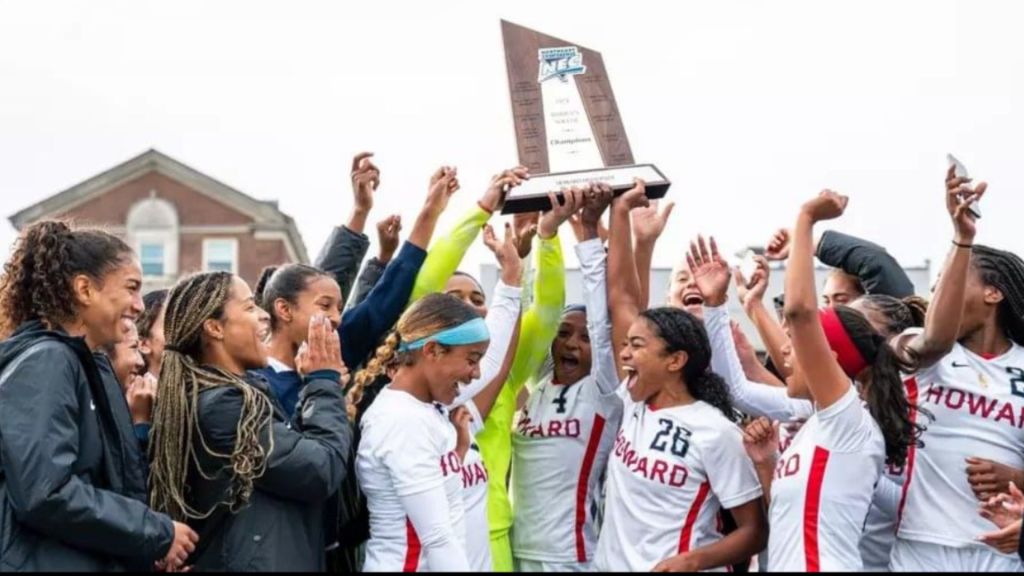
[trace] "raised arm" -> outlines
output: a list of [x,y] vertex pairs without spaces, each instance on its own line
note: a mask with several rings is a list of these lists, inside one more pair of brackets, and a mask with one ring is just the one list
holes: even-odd
[[650,284],[653,255],[656,244],[661,235],[674,208],[674,202],[670,202],[660,211],[658,210],[659,202],[654,200],[649,206],[635,209],[632,213],[632,228],[635,235],[635,261],[640,290],[640,308],[645,309],[650,305]]
[[460,187],[457,175],[457,170],[453,167],[445,166],[440,168],[431,176],[427,200],[416,220],[407,242],[425,251],[427,250],[435,230],[438,219],[447,207],[451,197]]
[[969,208],[983,196],[988,186],[983,182],[972,189],[969,185],[970,179],[955,177],[954,167],[950,167],[946,179],[946,206],[954,227],[953,245],[947,258],[927,312],[923,333],[899,339],[894,347],[901,359],[920,370],[932,365],[949,353],[958,338],[964,311],[966,286],[973,244],[976,232],[976,220]]
[[587,193],[587,198],[580,218],[584,240],[575,247],[582,270],[584,299],[586,307],[587,324],[592,353],[592,362],[591,373],[602,395],[614,393],[620,382],[615,362],[615,354],[608,308],[607,294],[606,253],[599,232],[600,217],[613,200],[613,192],[609,186],[601,184],[591,185]]
[[816,255],[822,263],[839,269],[858,278],[861,282],[866,292],[870,294],[884,294],[898,298],[903,298],[914,294],[914,286],[898,261],[882,247],[869,241],[836,231],[826,231],[819,237]]
[[495,211],[501,209],[506,190],[519,185],[530,177],[525,167],[516,167],[494,176],[482,198],[463,217],[447,235],[437,239],[429,249],[427,258],[417,277],[411,298],[410,304],[427,294],[444,291],[445,285],[457,269],[465,255]]
[[347,296],[346,310],[362,303],[383,275],[385,268],[394,256],[400,242],[401,222],[401,215],[392,215],[377,223],[376,227],[378,235],[379,252],[378,256],[367,261],[358,277],[352,294]]
[[[614,200],[611,207],[608,265],[608,276],[616,280],[608,284],[608,301],[611,315],[613,348],[619,346],[625,341],[630,327],[642,310],[642,296],[633,252],[630,213],[631,209],[649,206],[643,181],[637,180],[635,187]],[[614,354],[620,378],[623,376],[618,354]]]
[[522,264],[518,257],[510,224],[506,224],[504,240],[499,241],[490,225],[484,231],[484,243],[495,253],[501,272],[501,279],[494,291],[494,300],[488,310],[486,321],[491,338],[487,352],[481,361],[481,376],[461,391],[455,403],[456,407],[472,399],[481,418],[486,419],[508,377],[518,342],[521,301],[521,285]]
[[366,220],[373,206],[373,195],[380,182],[380,170],[371,162],[372,152],[361,152],[353,158],[351,172],[351,184],[354,198],[353,207],[347,223],[334,229],[316,260],[315,265],[334,277],[340,286],[343,298],[349,298],[356,280],[357,273],[369,247],[369,240],[365,233]]
[[746,279],[738,269],[734,271],[734,278],[737,288],[737,292],[745,312],[755,326],[768,354],[776,368],[783,374],[787,376],[791,375],[791,370],[786,368],[785,355],[783,351],[790,343],[788,338],[777,319],[773,311],[769,311],[764,302],[764,297],[769,284],[770,272],[770,267],[766,258],[761,256],[756,256],[757,268],[752,278]]
[[793,230],[793,245],[785,280],[785,317],[789,325],[794,353],[819,410],[828,408],[844,396],[851,386],[851,382],[836,360],[829,345],[819,317],[813,265],[813,227],[817,221],[840,217],[849,199],[827,189],[802,207]]
[[806,417],[814,412],[810,402],[789,398],[785,389],[751,382],[746,377],[733,340],[727,306],[728,289],[732,274],[728,265],[719,253],[714,238],[710,238],[710,248],[702,236],[692,243],[686,258],[695,282],[704,300],[704,322],[712,348],[712,370],[726,381],[731,395],[738,408],[751,415],[766,416],[776,419],[789,419],[795,417]]

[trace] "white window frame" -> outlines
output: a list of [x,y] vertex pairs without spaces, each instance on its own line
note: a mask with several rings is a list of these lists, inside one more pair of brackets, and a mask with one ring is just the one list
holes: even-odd
[[202,267],[203,271],[207,272],[211,271],[209,258],[210,254],[210,245],[214,243],[219,243],[224,242],[231,243],[233,255],[232,258],[232,274],[238,274],[239,260],[239,243],[237,238],[204,238],[203,241]]
[[[139,241],[137,252],[139,256],[140,264],[143,270],[143,276],[147,279],[161,279],[168,276],[168,248],[167,243],[161,239],[144,239]],[[144,259],[143,248],[145,245],[158,246],[162,249],[160,264],[162,269],[162,273],[157,275],[146,274],[145,269],[146,260]]]

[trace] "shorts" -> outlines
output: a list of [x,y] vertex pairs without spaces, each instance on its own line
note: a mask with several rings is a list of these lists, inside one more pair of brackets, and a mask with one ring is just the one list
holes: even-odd
[[551,572],[573,572],[577,573],[584,572],[592,572],[596,571],[591,562],[580,563],[576,562],[567,563],[561,562],[542,562],[516,558],[515,561],[518,572],[530,572],[534,573]]
[[898,538],[893,548],[891,568],[893,572],[920,572],[925,573],[948,572],[1021,572],[1024,566],[1017,555],[1004,555],[989,547],[973,546],[959,548]]

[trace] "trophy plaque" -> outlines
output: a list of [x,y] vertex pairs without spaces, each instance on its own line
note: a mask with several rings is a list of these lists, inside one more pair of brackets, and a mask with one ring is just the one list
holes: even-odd
[[510,93],[518,148],[519,162],[530,170],[531,179],[511,190],[507,196],[503,214],[551,209],[548,193],[597,181],[608,183],[619,194],[633,187],[633,178],[645,179],[648,197],[659,198],[665,195],[670,185],[669,181],[653,164],[635,164],[603,61],[599,53],[506,21],[501,21]]

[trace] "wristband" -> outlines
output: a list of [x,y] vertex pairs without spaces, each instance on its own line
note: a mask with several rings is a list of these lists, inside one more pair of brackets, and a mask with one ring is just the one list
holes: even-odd
[[959,243],[955,240],[953,240],[952,243],[955,246],[959,248],[969,249],[973,249],[973,244],[965,244]]

